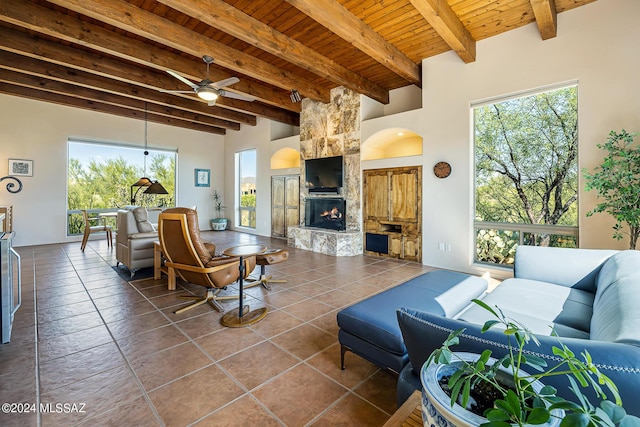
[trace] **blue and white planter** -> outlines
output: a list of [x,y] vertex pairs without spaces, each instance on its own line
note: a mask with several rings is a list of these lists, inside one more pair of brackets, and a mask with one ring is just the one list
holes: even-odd
[[211,229],[215,231],[221,231],[226,229],[227,225],[227,219],[225,218],[218,218],[214,219],[210,220]]
[[[452,407],[450,403],[451,399],[442,389],[439,384],[439,380],[444,376],[452,375],[457,369],[454,362],[450,365],[434,364],[428,366],[424,365],[421,370],[422,394],[422,417],[424,427],[475,427],[488,421],[486,418],[475,414],[456,404]],[[551,414],[556,415],[548,423],[541,425],[545,427],[558,427],[562,418],[564,411],[556,410]],[[473,353],[457,352],[456,357],[466,361],[475,362],[479,356]],[[539,380],[533,384],[534,390],[541,390],[543,385]],[[501,368],[510,377],[511,373],[505,368]],[[497,360],[490,358],[488,363],[492,364]]]

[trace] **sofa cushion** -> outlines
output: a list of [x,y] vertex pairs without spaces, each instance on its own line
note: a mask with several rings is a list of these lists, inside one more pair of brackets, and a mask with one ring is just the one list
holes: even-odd
[[[506,315],[527,326],[532,332],[542,335],[551,335],[552,328],[561,336],[589,339],[589,334],[594,294],[590,292],[554,284],[533,280],[513,278],[505,280],[495,289],[484,297],[483,301],[491,306],[498,306]],[[463,320],[480,325],[491,318],[491,314],[478,305],[473,305],[458,317]]]
[[591,322],[591,339],[612,342],[631,344],[640,346],[640,252],[633,250],[626,250],[618,253],[609,258],[602,268],[597,281],[597,289],[595,297]]
[[134,216],[138,227],[138,231],[142,233],[147,232],[151,232],[155,231],[153,225],[148,220],[148,215],[146,207],[136,207],[133,211]]
[[595,294],[596,286],[596,278],[599,270],[606,259],[618,251],[612,250],[600,250],[565,248],[519,245],[516,252],[514,268],[514,277],[536,280],[589,291]]

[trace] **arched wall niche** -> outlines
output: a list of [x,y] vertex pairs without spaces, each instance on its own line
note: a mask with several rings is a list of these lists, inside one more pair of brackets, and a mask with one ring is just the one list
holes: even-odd
[[361,159],[364,161],[401,157],[422,155],[423,151],[423,138],[415,132],[401,128],[389,128],[376,132],[364,141],[361,146]]
[[285,147],[278,150],[271,156],[270,162],[270,166],[272,170],[279,169],[296,168],[300,168],[300,155],[299,151],[289,147]]

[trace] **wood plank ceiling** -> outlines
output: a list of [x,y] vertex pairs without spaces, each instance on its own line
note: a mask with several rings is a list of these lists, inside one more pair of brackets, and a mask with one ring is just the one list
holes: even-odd
[[[1,0],[0,5],[0,93],[109,113],[218,134],[240,129],[241,125],[255,125],[258,116],[293,125],[299,125],[300,103],[291,102],[290,91],[295,88],[302,96],[327,103],[331,88],[343,86],[383,103],[388,102],[389,90],[413,84],[421,87],[421,60],[453,49],[464,63],[476,61],[476,41],[536,22],[542,39],[555,38],[557,31],[557,14],[596,0],[196,0]],[[184,83],[165,72],[170,69],[196,83],[204,79],[207,70],[202,55],[213,56],[208,79],[215,82],[235,76],[240,81],[225,88],[231,95],[220,97],[211,107]],[[235,95],[255,98],[253,102],[231,98]],[[159,90],[186,90],[191,93],[165,93]]]

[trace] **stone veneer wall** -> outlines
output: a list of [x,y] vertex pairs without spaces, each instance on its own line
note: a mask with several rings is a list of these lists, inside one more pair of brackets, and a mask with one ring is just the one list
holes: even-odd
[[[360,94],[339,86],[331,90],[330,103],[326,104],[306,99],[302,100],[302,108],[300,116],[300,133],[301,177],[305,178],[305,169],[304,160],[309,159],[344,155],[344,166],[343,187],[340,196],[346,200],[346,232],[361,231],[360,160]],[[310,193],[302,184],[300,192],[300,223],[304,224],[305,202]],[[315,194],[311,197],[323,197]]]

